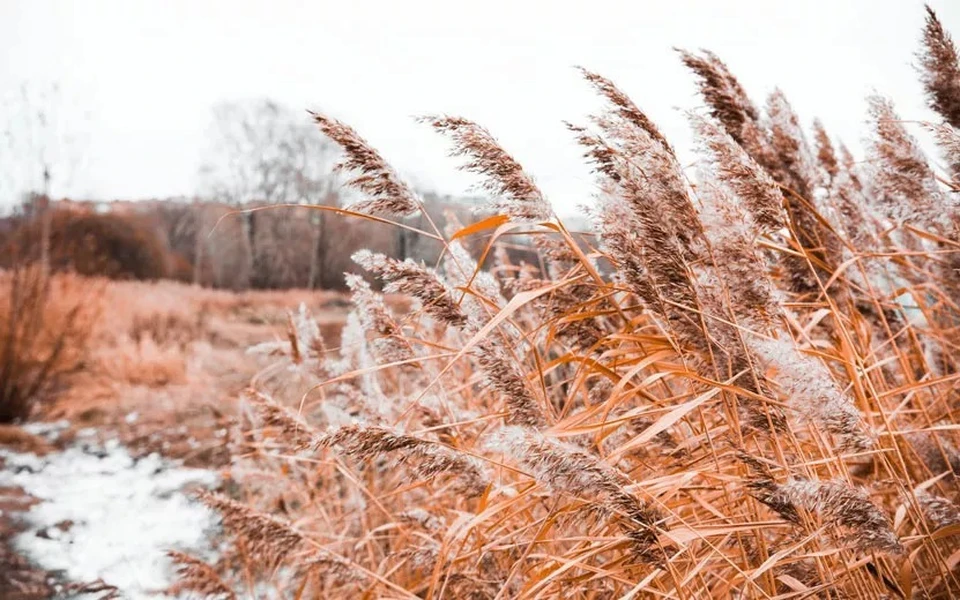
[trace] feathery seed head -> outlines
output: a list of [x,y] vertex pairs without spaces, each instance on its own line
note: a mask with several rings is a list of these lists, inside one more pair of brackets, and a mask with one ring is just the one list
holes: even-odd
[[920,55],[921,79],[925,87],[930,107],[942,116],[944,120],[955,128],[960,129],[960,55],[955,44],[932,9],[928,5],[923,40],[924,51]]
[[369,214],[384,213],[406,216],[414,213],[420,209],[420,203],[412,190],[374,148],[351,127],[335,119],[319,113],[310,113],[322,132],[344,150],[344,157],[335,169],[339,171],[351,172],[355,174],[347,183],[365,194],[369,197],[347,207],[353,210]]
[[466,324],[467,318],[455,300],[455,293],[439,277],[436,273],[410,259],[400,261],[378,253],[373,253],[367,250],[360,250],[352,256],[354,261],[386,282],[384,291],[403,293],[419,300],[427,313],[444,323],[456,327],[461,327]]
[[372,332],[376,335],[371,344],[375,354],[382,364],[390,363],[408,360],[414,357],[414,352],[408,341],[403,336],[401,328],[388,312],[381,295],[374,292],[366,281],[354,274],[348,274],[346,278],[347,286],[352,292],[352,300],[356,308],[357,315],[364,329]]
[[462,117],[430,116],[420,119],[438,131],[449,136],[454,142],[453,156],[467,157],[468,161],[462,168],[466,171],[485,177],[481,187],[495,196],[492,207],[498,214],[504,214],[519,222],[542,223],[553,219],[553,210],[540,190],[518,162],[503,149],[489,131],[477,124]]

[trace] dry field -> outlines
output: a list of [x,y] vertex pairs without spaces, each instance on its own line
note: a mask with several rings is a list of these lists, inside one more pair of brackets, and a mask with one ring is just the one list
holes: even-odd
[[[461,117],[427,117],[422,122],[443,134],[492,199],[485,219],[443,232],[429,222],[417,232],[446,248],[436,266],[360,251],[352,257],[368,276],[348,275],[349,305],[334,296],[209,292],[172,285],[109,284],[94,292],[100,309],[85,349],[40,414],[116,433],[133,451],[154,451],[220,472],[219,489],[194,494],[220,517],[217,553],[170,552],[179,577],[168,592],[212,598],[679,598],[951,598],[960,596],[960,439],[958,425],[960,246],[960,58],[951,40],[931,11],[923,35],[918,71],[938,123],[906,123],[882,95],[868,98],[872,133],[860,162],[816,123],[808,133],[780,91],[758,108],[719,58],[708,52],[679,54],[700,85],[705,108],[690,113],[699,161],[687,169],[654,123],[613,82],[586,70],[581,74],[599,97],[599,111],[587,123],[568,126],[598,178],[592,232],[569,232],[527,172],[483,127]],[[422,201],[356,130],[316,113],[318,129],[344,149],[341,168],[364,199],[340,212],[408,228],[406,217],[423,213]],[[502,246],[519,234],[530,236],[540,258],[535,264],[514,264]],[[932,137],[938,154],[928,158],[914,133]],[[68,308],[51,311],[74,324],[82,316]],[[462,241],[479,242],[480,256],[465,251]],[[19,433],[21,445],[46,443]],[[383,282],[386,299],[370,283]]]
[[145,283],[90,280],[66,276],[53,281],[65,287],[55,303],[62,304],[64,314],[73,308],[71,294],[79,294],[88,306],[93,324],[84,345],[83,365],[65,376],[58,391],[39,408],[44,420],[69,419],[76,428],[91,425],[119,428],[131,413],[137,413],[136,427],[131,427],[131,434],[148,435],[151,429],[172,429],[204,420],[200,416],[230,405],[265,363],[247,349],[262,342],[285,339],[289,313],[302,303],[316,315],[320,327],[335,340],[348,312],[342,294],[291,290],[287,291],[233,293],[203,289],[172,282]]
[[[87,443],[120,442],[136,459],[157,453],[182,465],[215,471],[229,478],[231,433],[241,418],[238,400],[257,375],[274,362],[270,357],[247,352],[252,345],[286,339],[290,312],[302,304],[316,316],[318,324],[328,338],[336,341],[347,313],[343,294],[292,290],[287,291],[234,293],[208,290],[171,282],[147,283],[94,280],[65,275],[53,277],[36,350],[38,364],[52,352],[60,334],[70,343],[83,343],[62,354],[53,369],[63,371],[33,410],[34,421],[69,423],[54,441],[32,431],[29,426],[0,425],[0,450],[50,456],[76,444],[79,433]],[[0,485],[0,598],[46,598],[55,592],[51,582],[58,580],[11,550],[12,538],[24,528],[17,517],[39,502],[18,487]],[[10,309],[12,274],[6,273],[0,280],[5,314]],[[15,365],[18,372],[30,373],[30,360]],[[65,334],[71,323],[84,337]],[[112,591],[109,585],[95,598]]]

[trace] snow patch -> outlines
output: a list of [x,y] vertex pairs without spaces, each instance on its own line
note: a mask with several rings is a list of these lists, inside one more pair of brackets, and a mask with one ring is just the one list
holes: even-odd
[[56,441],[62,431],[68,428],[70,424],[68,420],[61,420],[53,422],[41,422],[29,423],[22,426],[21,429],[27,433],[45,438],[48,441]]
[[[62,452],[41,456],[0,451],[5,464],[0,474],[0,486],[18,486],[40,501],[23,514],[29,528],[14,540],[17,550],[46,570],[58,572],[69,582],[90,582],[99,579],[118,588],[125,599],[163,598],[162,591],[172,583],[173,570],[165,552],[172,549],[207,557],[212,553],[209,539],[219,520],[212,512],[186,495],[183,489],[189,486],[211,487],[217,484],[217,474],[207,470],[186,468],[155,453],[136,460],[114,439],[102,446],[90,443],[80,443]],[[47,433],[60,427],[46,428],[37,426],[35,430]]]

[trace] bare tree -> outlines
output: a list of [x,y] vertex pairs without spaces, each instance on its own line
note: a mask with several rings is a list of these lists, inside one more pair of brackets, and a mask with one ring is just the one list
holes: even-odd
[[[307,116],[267,99],[250,101],[221,103],[214,108],[211,151],[201,170],[201,178],[207,193],[217,200],[242,208],[281,204],[337,204],[337,179],[333,173],[337,152],[336,147],[317,131]],[[293,240],[273,240],[274,230],[259,236],[257,229],[257,212],[245,212],[243,216],[243,231],[247,246],[252,283],[259,286],[272,286],[271,273],[278,273],[290,266],[277,264],[279,244],[290,246]],[[308,268],[297,284],[314,287],[322,280],[326,250],[330,244],[326,229],[326,216],[322,210],[310,220],[311,230]]]

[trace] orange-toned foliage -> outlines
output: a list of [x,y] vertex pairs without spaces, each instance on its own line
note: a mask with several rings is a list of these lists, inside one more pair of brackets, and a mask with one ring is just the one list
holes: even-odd
[[88,351],[87,344],[100,310],[100,283],[69,274],[47,276],[37,265],[0,273],[0,423],[29,417],[37,405],[63,384],[66,377],[83,367]]
[[[171,274],[172,258],[154,228],[146,219],[137,216],[111,213],[101,214],[85,211],[55,209],[45,217],[50,219],[50,266],[53,271],[69,271],[88,276],[102,276],[115,279],[157,279]],[[15,260],[22,262],[39,260],[41,255],[42,217],[25,221],[11,236],[5,262],[8,267]]]

